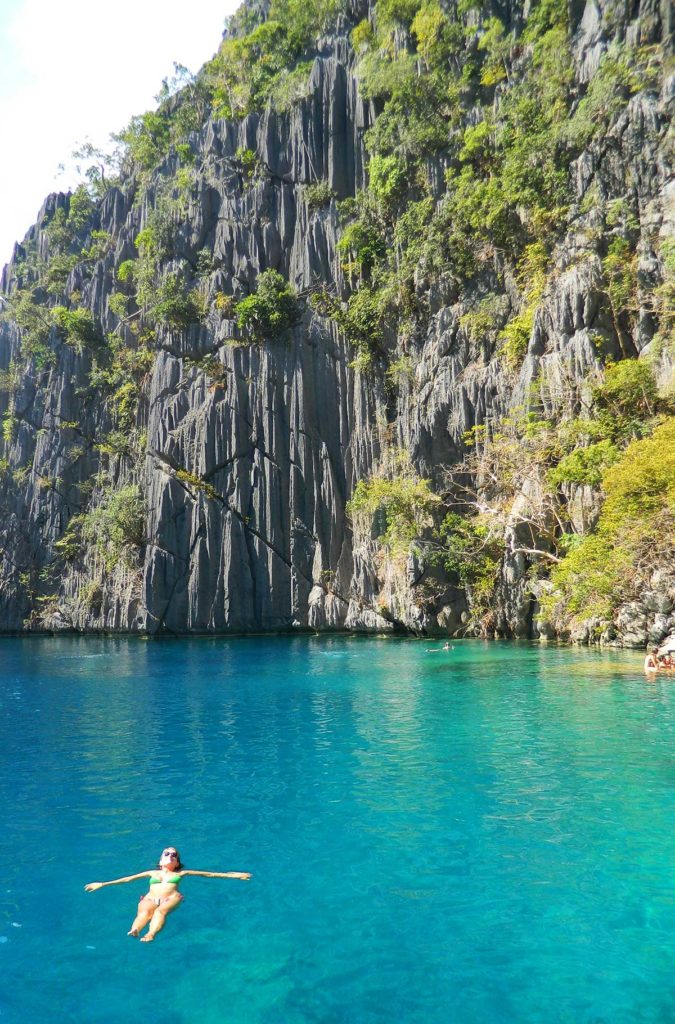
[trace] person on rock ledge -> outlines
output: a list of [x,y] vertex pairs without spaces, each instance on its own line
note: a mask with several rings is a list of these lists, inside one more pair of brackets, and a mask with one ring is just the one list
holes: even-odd
[[151,942],[166,923],[166,916],[177,908],[184,898],[178,890],[179,884],[186,875],[214,878],[232,878],[249,881],[251,874],[246,872],[215,872],[183,869],[178,850],[170,846],[162,852],[157,869],[146,871],[105,882],[93,882],[85,885],[85,891],[91,892],[106,886],[125,883],[149,877],[149,892],[140,898],[136,916],[127,935],[137,938],[145,926],[149,925],[148,932],[140,941]]

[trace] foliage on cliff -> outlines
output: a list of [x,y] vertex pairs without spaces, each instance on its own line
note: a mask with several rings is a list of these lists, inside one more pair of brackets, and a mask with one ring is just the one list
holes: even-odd
[[[669,394],[660,393],[649,364],[625,359],[586,381],[589,402],[581,415],[553,420],[524,408],[500,422],[492,432],[473,431],[473,453],[451,471],[447,484],[457,505],[464,507],[490,543],[502,540],[510,533],[521,537],[521,550],[532,559],[535,590],[542,595],[542,615],[551,621],[560,635],[567,635],[586,620],[594,620],[605,631],[616,608],[648,587],[651,574],[660,566],[668,567],[675,556],[674,457],[675,404]],[[575,531],[568,503],[580,487],[596,493],[600,514],[592,530]],[[550,582],[543,587],[535,585],[550,576]]]
[[[223,345],[277,345],[313,316],[348,341],[359,385],[390,422],[417,410],[418,365],[440,312],[446,319],[449,349],[463,352],[466,365],[491,367],[507,390],[538,361],[559,275],[574,262],[593,264],[597,360],[583,381],[570,369],[569,402],[546,394],[547,383],[537,378],[519,407],[482,410],[451,467],[432,466],[422,475],[409,456],[398,463],[384,444],[346,506],[357,530],[401,564],[410,553],[422,556],[470,594],[471,629],[491,630],[507,556],[522,555],[532,567],[532,594],[548,591],[543,608],[562,633],[581,619],[610,620],[614,608],[645,584],[651,551],[668,560],[672,502],[672,397],[653,372],[673,357],[675,249],[672,239],[655,235],[632,168],[609,188],[596,179],[580,200],[576,180],[634,100],[657,94],[671,68],[661,46],[628,44],[639,35],[606,25],[613,39],[583,82],[576,74],[567,0],[536,0],[507,16],[479,0],[442,5],[432,0],[377,0],[367,8],[337,0],[273,0],[240,8],[214,58],[195,77],[182,67],[163,86],[154,109],[136,117],[116,136],[117,150],[110,156],[84,149],[87,184],[47,205],[43,221],[15,254],[2,319],[18,331],[19,346],[0,377],[4,398],[2,479],[20,488],[30,468],[12,464],[21,432],[36,431],[30,406],[60,373],[77,376],[86,428],[55,413],[50,423],[67,471],[77,467],[77,484],[69,491],[58,472],[38,486],[63,500],[58,559],[92,549],[108,573],[123,563],[132,568],[145,542],[141,493],[147,442],[148,388],[159,349],[183,356],[183,373],[199,377],[209,395],[223,396],[227,377],[221,360]],[[368,107],[355,193],[337,195],[327,179],[297,181],[271,172],[253,140],[265,111],[278,131],[287,131],[296,105],[305,123],[315,98],[305,104],[315,60],[340,52]],[[271,190],[290,187],[282,202],[301,207],[309,235],[327,237],[333,276],[312,279],[299,295],[285,275],[289,265],[278,240],[268,246]],[[255,254],[239,274],[225,280],[224,259],[204,233],[194,249],[186,240],[206,219],[223,178],[227,174],[244,217],[255,212]],[[204,149],[215,118],[239,122],[237,141],[224,159]],[[600,510],[597,523],[576,533],[571,506],[584,487]],[[160,453],[174,480],[204,483],[200,474]],[[128,224],[104,231],[119,188]],[[211,483],[194,491],[223,500]],[[635,358],[648,340],[649,358]]]

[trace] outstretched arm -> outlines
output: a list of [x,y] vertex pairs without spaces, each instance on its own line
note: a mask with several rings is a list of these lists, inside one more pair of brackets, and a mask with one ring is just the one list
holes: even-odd
[[153,873],[152,871],[146,871],[136,874],[122,877],[117,879],[104,882],[95,882],[84,885],[85,891],[91,892],[106,886],[121,884],[137,880],[137,879],[150,877]]
[[184,870],[180,872],[181,876],[189,875],[216,878],[231,878],[243,880],[248,880],[251,878],[251,874],[247,872],[214,872],[194,870]]

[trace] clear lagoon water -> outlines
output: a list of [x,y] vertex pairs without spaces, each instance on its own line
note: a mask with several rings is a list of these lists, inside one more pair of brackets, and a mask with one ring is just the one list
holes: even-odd
[[[529,1022],[662,1022],[675,1020],[675,678],[645,681],[640,654],[463,641],[447,654],[428,641],[337,637],[257,638],[151,641],[107,639],[4,639],[0,641],[0,1022],[114,1024],[145,1018],[168,1024],[421,1024]],[[83,884],[149,869],[166,843],[176,843],[188,868],[253,871],[251,882],[188,878],[182,884],[185,900],[152,945],[126,938],[143,882],[84,893]]]

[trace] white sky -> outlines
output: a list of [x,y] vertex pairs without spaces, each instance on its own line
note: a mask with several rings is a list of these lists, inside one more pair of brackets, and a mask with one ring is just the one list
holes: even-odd
[[66,191],[78,182],[73,172],[58,176],[59,163],[67,164],[73,149],[88,139],[101,148],[107,148],[110,134],[125,127],[131,116],[155,107],[154,97],[161,88],[162,78],[172,77],[174,61],[194,71],[215,54],[221,39],[225,20],[239,5],[240,0],[118,0],[113,4],[99,5],[89,0],[0,0],[0,268],[10,259],[14,242],[22,240],[49,192]]

